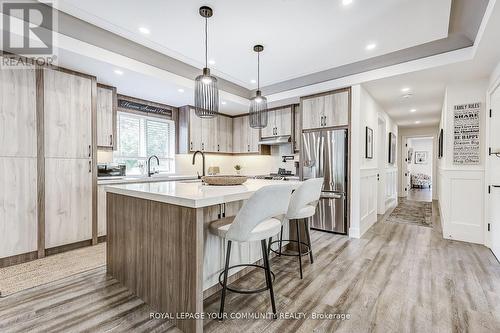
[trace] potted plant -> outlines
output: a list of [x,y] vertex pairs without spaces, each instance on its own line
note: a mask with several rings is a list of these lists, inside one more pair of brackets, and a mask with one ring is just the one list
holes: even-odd
[[236,171],[237,175],[240,175],[242,167],[241,165],[235,165],[234,168]]

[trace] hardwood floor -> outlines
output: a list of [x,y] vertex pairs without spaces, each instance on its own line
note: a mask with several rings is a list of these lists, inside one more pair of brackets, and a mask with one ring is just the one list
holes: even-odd
[[[433,228],[378,221],[361,240],[315,231],[311,233],[315,258],[313,265],[304,257],[304,280],[298,279],[296,258],[273,258],[271,265],[276,276],[275,293],[279,313],[307,313],[308,319],[274,319],[205,320],[204,332],[450,332],[500,332],[500,265],[488,248],[482,246],[454,241],[442,240],[438,215],[434,213]],[[177,330],[164,320],[149,320],[151,309],[106,274],[101,268],[14,295],[0,300],[0,332],[161,332]],[[253,295],[227,294],[226,311],[230,313],[251,313],[271,311],[268,292]],[[256,287],[258,283],[264,283],[264,273],[254,271],[236,283],[240,286]],[[312,313],[326,313],[349,314],[350,320],[311,320]],[[218,293],[205,301],[205,312],[218,312],[220,298]]]
[[408,192],[407,200],[418,201],[432,202],[432,189],[428,188],[418,189],[420,188],[413,188],[408,191]]

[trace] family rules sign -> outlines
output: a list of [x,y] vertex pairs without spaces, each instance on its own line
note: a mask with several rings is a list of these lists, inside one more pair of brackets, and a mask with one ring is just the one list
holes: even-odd
[[480,117],[481,103],[469,103],[469,104],[454,105],[454,139],[453,162],[458,165],[475,165],[480,164]]

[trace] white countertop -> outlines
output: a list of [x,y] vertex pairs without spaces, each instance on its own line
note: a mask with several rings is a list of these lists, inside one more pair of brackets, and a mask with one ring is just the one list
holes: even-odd
[[172,181],[141,183],[133,183],[118,185],[106,185],[105,191],[139,198],[161,202],[193,208],[205,207],[230,202],[244,200],[248,199],[254,192],[263,187],[278,184],[290,184],[292,188],[296,188],[301,183],[298,181],[285,181],[265,180],[249,179],[244,184],[236,186],[209,186],[197,181]]
[[186,180],[197,179],[197,175],[163,175],[153,175],[152,177],[140,176],[133,176],[119,177],[113,178],[111,177],[98,179],[97,182],[98,185],[121,184],[135,183],[156,182],[175,181],[182,180]]

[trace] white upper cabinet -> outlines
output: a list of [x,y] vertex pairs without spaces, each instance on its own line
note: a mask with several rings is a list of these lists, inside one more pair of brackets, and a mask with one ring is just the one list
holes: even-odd
[[92,82],[90,78],[79,76],[56,70],[44,70],[44,119],[45,141],[45,157],[68,158],[91,158],[92,148],[91,112],[92,94],[91,90]]
[[302,128],[303,130],[320,128],[339,126],[347,126],[349,119],[349,91],[347,90],[337,92],[333,92],[330,94],[307,98],[302,100]]
[[15,69],[1,68],[0,74],[0,156],[33,157],[37,156],[36,139],[36,82],[34,69]]
[[115,106],[116,92],[114,88],[98,86],[97,91],[97,146],[105,148],[114,148],[116,139],[115,135],[116,110]]

